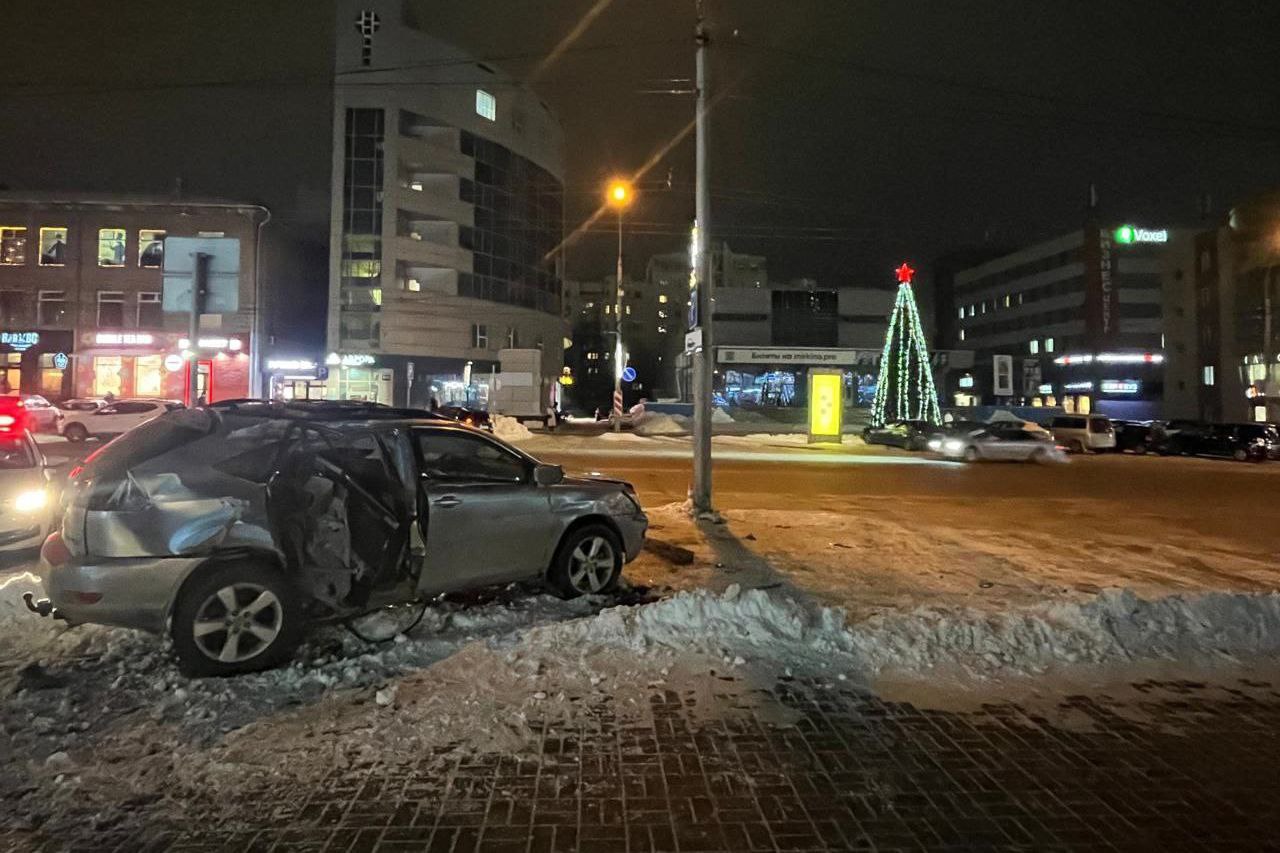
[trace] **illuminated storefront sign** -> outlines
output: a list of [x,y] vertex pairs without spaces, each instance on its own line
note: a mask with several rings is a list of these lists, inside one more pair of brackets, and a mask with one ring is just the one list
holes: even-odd
[[[241,340],[237,338],[210,337],[198,339],[199,349],[223,350],[240,351],[243,345]],[[190,339],[183,338],[178,341],[178,349],[185,350],[190,348]]]
[[164,368],[171,373],[182,369],[186,362],[180,355],[174,354],[169,354],[164,359]]
[[308,360],[290,359],[272,359],[267,361],[267,367],[269,371],[310,371],[315,370],[317,366],[316,362]]
[[360,367],[373,365],[376,361],[375,356],[368,354],[352,353],[340,355],[336,353],[330,353],[326,359],[326,364],[331,366],[352,367]]
[[52,360],[53,367],[57,370],[66,370],[70,363],[69,356],[64,352],[58,352],[53,355]]
[[24,331],[20,332],[6,331],[0,331],[0,345],[6,345],[15,351],[22,352],[40,342],[40,333],[35,331]]
[[809,381],[809,441],[841,441],[844,379],[843,371],[810,370],[808,375]]
[[1141,383],[1139,380],[1127,379],[1122,380],[1102,380],[1100,383],[1100,391],[1105,394],[1114,394],[1127,395],[1138,394],[1141,389]]
[[151,346],[154,342],[154,336],[148,333],[97,332],[95,336],[95,344],[101,346]]
[[958,384],[958,388],[974,388],[974,377],[970,374],[966,373],[959,377]]
[[1161,364],[1164,360],[1163,354],[1157,353],[1114,353],[1106,352],[1095,355],[1091,354],[1062,355],[1054,359],[1056,365],[1070,365],[1089,364],[1095,362],[1106,364]]
[[1076,382],[1067,383],[1063,386],[1064,390],[1076,392],[1083,391],[1092,391],[1094,387],[1094,383],[1091,381],[1080,381]]
[[1141,228],[1129,225],[1123,225],[1115,230],[1115,241],[1120,244],[1149,243],[1163,244],[1169,241],[1169,233],[1167,229],[1161,229],[1157,230]]
[[1052,384],[1040,384],[1037,389],[1039,394],[1053,394],[1053,388]]

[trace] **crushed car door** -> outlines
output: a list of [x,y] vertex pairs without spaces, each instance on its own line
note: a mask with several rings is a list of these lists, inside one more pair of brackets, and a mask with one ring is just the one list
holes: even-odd
[[400,497],[404,492],[381,444],[370,430],[321,430],[308,427],[272,482],[269,500],[291,560],[297,564],[315,596],[339,610],[364,606],[374,590],[390,588],[402,580],[408,563],[405,558],[410,514],[404,508]]
[[414,429],[425,512],[425,563],[418,582],[420,591],[435,592],[532,576],[546,568],[554,534],[548,491],[534,484],[531,463],[496,442],[465,430],[429,428]]

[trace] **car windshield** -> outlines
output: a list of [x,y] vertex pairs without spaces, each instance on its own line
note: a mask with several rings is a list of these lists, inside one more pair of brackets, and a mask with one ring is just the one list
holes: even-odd
[[24,436],[9,434],[0,436],[0,470],[26,469],[35,467],[36,461],[30,446]]

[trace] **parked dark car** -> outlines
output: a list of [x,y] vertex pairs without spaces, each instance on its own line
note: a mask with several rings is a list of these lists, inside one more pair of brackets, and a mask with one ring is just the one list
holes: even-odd
[[1157,446],[1158,452],[1164,455],[1190,455],[1226,457],[1241,461],[1264,461],[1280,447],[1280,439],[1274,426],[1267,424],[1229,424],[1191,424],[1167,433]]
[[862,437],[867,444],[879,444],[898,447],[911,451],[924,450],[930,437],[937,428],[926,420],[906,420],[886,423],[879,427],[868,426],[863,430]]
[[1128,421],[1118,420],[1112,422],[1114,427],[1116,439],[1115,452],[1130,452],[1141,455],[1151,452],[1161,440],[1164,434],[1160,425],[1152,421]]
[[435,410],[437,414],[472,427],[492,432],[493,428],[491,417],[487,411],[472,409],[460,406],[442,406]]

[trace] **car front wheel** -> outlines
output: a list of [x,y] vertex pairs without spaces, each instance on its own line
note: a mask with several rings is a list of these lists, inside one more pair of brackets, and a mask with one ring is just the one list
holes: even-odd
[[254,560],[222,565],[194,577],[184,585],[174,610],[171,632],[181,671],[189,677],[226,676],[266,669],[283,663],[293,655],[302,637],[302,615],[299,597],[287,579],[271,566]]
[[967,462],[975,462],[979,460],[979,454],[976,448],[971,446],[965,448],[963,455],[964,460]]
[[564,598],[607,592],[615,586],[621,574],[623,562],[623,550],[616,532],[602,524],[590,524],[577,529],[566,536],[558,549],[549,573],[549,582]]
[[88,437],[88,430],[81,424],[74,423],[65,427],[63,434],[68,441],[79,443],[85,441]]

